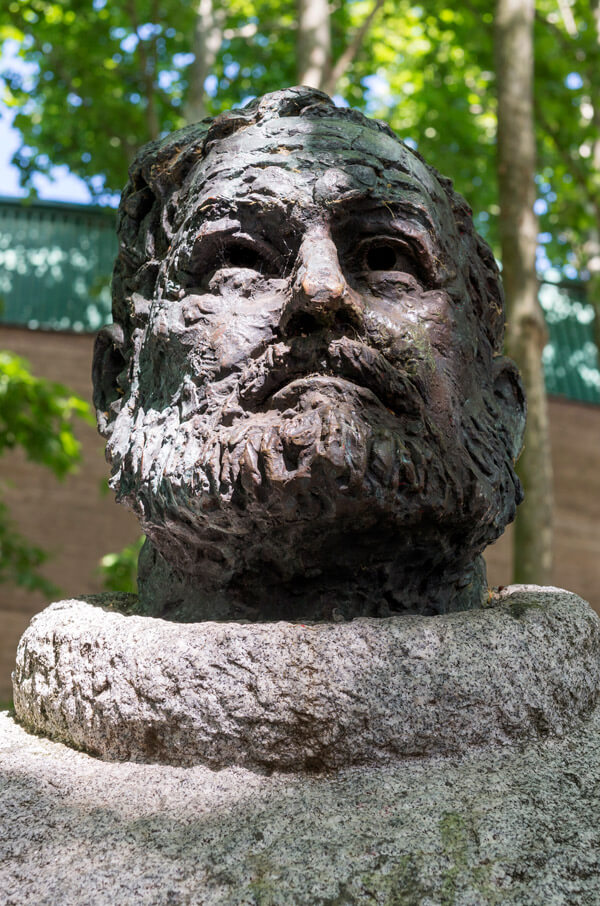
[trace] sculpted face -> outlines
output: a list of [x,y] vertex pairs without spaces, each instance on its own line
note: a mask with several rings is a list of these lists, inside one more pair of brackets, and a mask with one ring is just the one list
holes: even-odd
[[140,563],[141,600],[146,611],[184,618],[326,618],[405,611],[432,612],[477,605],[485,592],[478,554],[512,518],[521,492],[511,466],[521,444],[524,400],[514,365],[497,354],[503,307],[490,253],[473,234],[467,209],[419,158],[391,135],[367,123],[306,115],[269,117],[207,143],[167,202],[160,201],[171,221],[163,254],[151,250],[152,277],[115,281],[133,317],[98,338],[95,392],[118,497],[135,509],[150,540]]

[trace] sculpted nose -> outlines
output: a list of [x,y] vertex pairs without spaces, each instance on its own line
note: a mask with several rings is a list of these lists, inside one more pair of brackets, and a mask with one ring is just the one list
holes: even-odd
[[337,249],[326,228],[316,228],[305,235],[299,251],[294,282],[290,298],[281,318],[281,326],[287,334],[299,329],[311,329],[333,325],[336,321],[361,327],[363,322],[363,304],[358,294],[348,284],[341,269]]

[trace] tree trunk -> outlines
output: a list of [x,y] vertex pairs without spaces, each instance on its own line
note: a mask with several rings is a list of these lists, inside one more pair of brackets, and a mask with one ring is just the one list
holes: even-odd
[[535,144],[533,110],[533,30],[534,0],[498,0],[495,24],[495,43],[498,89],[498,169],[500,212],[499,222],[503,268],[503,279],[507,301],[507,351],[521,370],[528,398],[528,421],[523,452],[517,468],[526,494],[517,516],[515,532],[513,581],[545,585],[551,582],[552,556],[552,478],[547,409],[542,358],[547,332],[539,301],[535,261],[537,238],[537,221],[533,209],[535,198]]
[[323,89],[331,67],[331,41],[330,12],[327,0],[298,0],[297,63],[297,76],[298,84],[309,86],[314,88]]
[[[590,232],[584,245],[585,265],[589,273],[586,298],[592,305],[594,309],[594,334],[599,366],[600,364],[600,232],[599,228],[594,228]],[[595,214],[597,221],[600,225],[600,210],[594,206],[592,210]],[[600,141],[595,144],[600,145]]]
[[184,116],[187,123],[198,122],[207,115],[204,83],[214,64],[222,42],[222,25],[221,18],[216,15],[213,6],[213,0],[198,0],[196,11],[196,20],[193,39],[194,62],[190,65],[188,94],[184,108]]
[[384,0],[374,0],[371,10],[353,36],[343,52],[332,67],[328,71],[321,86],[326,93],[331,95],[335,93],[336,87],[338,82],[353,62],[362,48],[364,40],[374,20],[383,6]]
[[[592,149],[592,156],[595,180],[594,185],[594,195],[591,206],[592,211],[597,227],[592,230],[585,247],[587,269],[590,275],[588,297],[594,307],[595,318],[594,323],[594,337],[596,345],[598,363],[600,366],[600,200],[598,196],[598,188],[600,177],[600,102],[595,93],[591,92],[590,101],[593,108],[593,115],[592,122],[595,132],[595,138]],[[596,39],[600,47],[600,0],[594,0],[591,5],[595,23]]]

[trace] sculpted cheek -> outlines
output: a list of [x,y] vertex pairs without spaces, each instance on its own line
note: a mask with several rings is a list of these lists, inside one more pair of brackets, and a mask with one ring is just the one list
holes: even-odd
[[196,353],[200,344],[200,368],[204,355],[215,361],[220,369],[225,370],[240,368],[246,365],[248,360],[260,354],[273,339],[279,319],[279,314],[283,303],[280,298],[259,299],[252,305],[230,305],[226,310],[209,316],[199,338],[195,337],[189,348]]
[[272,331],[264,324],[255,322],[249,317],[235,317],[227,324],[219,324],[212,332],[210,336],[210,345],[222,369],[229,369],[244,366],[247,362],[248,358],[262,351],[272,336]]

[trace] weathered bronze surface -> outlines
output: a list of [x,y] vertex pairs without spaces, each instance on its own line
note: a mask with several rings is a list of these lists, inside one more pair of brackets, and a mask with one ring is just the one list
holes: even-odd
[[469,206],[440,175],[381,123],[335,105],[319,91],[299,87],[261,97],[246,107],[187,128],[143,148],[132,166],[118,216],[120,245],[113,283],[113,325],[98,334],[94,362],[95,402],[118,500],[135,510],[148,537],[139,562],[140,611],[173,619],[336,619],[407,612],[430,614],[479,606],[487,592],[481,552],[512,520],[523,493],[512,466],[521,446],[526,404],[516,367],[501,354],[504,324],[503,293],[492,252],[474,231]]

